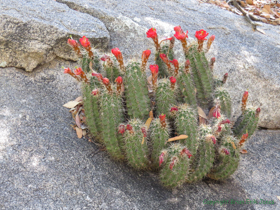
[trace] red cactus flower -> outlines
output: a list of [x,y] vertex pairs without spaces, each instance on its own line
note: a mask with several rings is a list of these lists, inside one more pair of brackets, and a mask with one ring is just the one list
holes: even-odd
[[176,107],[172,107],[170,110],[170,112],[173,112],[178,111],[178,108]]
[[109,79],[107,78],[103,78],[102,81],[104,85],[109,85],[110,83]]
[[221,117],[220,110],[219,108],[215,108],[213,111],[213,117],[218,118],[220,118]]
[[123,134],[125,133],[125,125],[119,125],[118,129],[118,133]]
[[224,77],[228,77],[228,73],[225,73]]
[[171,75],[170,80],[171,84],[175,84],[176,82],[176,78],[172,76]]
[[175,26],[174,29],[175,32],[178,32],[182,30],[181,27],[182,26]]
[[158,65],[154,64],[155,65],[150,65],[150,69],[152,74],[157,74],[159,70],[159,69]]
[[92,77],[93,76],[97,77],[100,82],[101,80],[102,82],[103,78],[102,74],[98,73],[92,73]]
[[83,37],[79,39],[81,40],[79,40],[81,44],[84,48],[86,48],[90,47],[91,44],[90,43],[87,37],[83,36]]
[[84,73],[81,67],[80,67],[76,69],[75,68],[74,72],[76,75],[80,75]]
[[142,52],[142,60],[147,60],[149,57],[151,53],[151,50],[146,50]]
[[113,48],[111,51],[113,55],[114,53],[114,57],[115,56],[117,60],[121,58],[122,56],[122,54],[120,50],[118,49],[120,48]]
[[105,61],[111,58],[110,57],[110,56],[107,55],[103,55],[100,59],[103,61]]
[[164,61],[167,60],[168,62],[168,59],[166,55],[164,54],[160,54],[160,58]]
[[65,68],[64,71],[64,73],[69,73],[67,74],[72,73],[71,69],[69,68]]
[[131,125],[129,124],[127,124],[126,129],[130,131],[133,129]]
[[115,83],[122,84],[123,82],[123,80],[121,76],[120,76],[118,77],[117,77],[115,81],[117,82]]
[[208,34],[205,30],[201,29],[202,30],[196,31],[195,36],[198,40],[206,40],[205,37],[208,36],[209,32]]
[[[185,34],[181,28],[180,27],[180,31],[178,28],[176,28],[177,32],[176,30],[174,36],[174,37],[178,39],[179,40],[186,40],[184,39],[188,38],[188,32],[187,30]],[[175,28],[173,29],[175,30]]]
[[211,141],[212,139],[213,144],[216,144],[216,138],[213,136],[211,136]]
[[166,117],[166,115],[165,114],[161,114],[159,117],[160,121],[164,121]]
[[221,126],[218,126],[217,132],[221,132],[222,128]]
[[190,152],[187,148],[185,148],[181,151],[180,155],[183,156],[181,155],[185,154],[189,157],[187,158],[191,158],[192,154]]
[[231,123],[229,119],[225,119],[227,120],[223,120],[220,124],[230,124]]
[[78,44],[76,40],[72,39],[68,39],[67,43],[73,47],[78,47]]
[[164,161],[164,157],[165,153],[163,151],[159,157],[159,166],[161,166],[161,165]]
[[178,158],[176,157],[175,156],[172,160],[172,161],[169,166],[170,169],[172,170],[174,166],[178,161]]
[[157,37],[157,33],[155,28],[151,28],[145,33],[147,34],[147,38],[150,38],[155,39]]
[[99,91],[98,89],[93,89],[95,90],[92,90],[91,94],[95,96],[96,95],[100,92]]
[[147,137],[147,132],[145,127],[142,127],[141,130],[143,134],[144,137]]
[[261,110],[260,107],[255,110],[257,111],[255,112],[260,113]]
[[170,61],[175,67],[179,67],[179,63],[178,60],[174,59],[171,61]]
[[229,149],[223,148],[221,152],[225,154],[225,155],[229,155],[231,153],[227,150]]
[[190,60],[187,60],[185,63],[186,66],[189,66],[190,64]]

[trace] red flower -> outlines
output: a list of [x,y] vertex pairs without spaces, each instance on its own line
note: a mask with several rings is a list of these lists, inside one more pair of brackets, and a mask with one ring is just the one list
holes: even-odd
[[172,76],[170,78],[170,82],[173,84],[177,83],[176,82],[176,78]]
[[168,59],[166,55],[164,54],[160,54],[160,58],[164,61],[168,61]]
[[230,124],[230,120],[228,119],[224,120],[219,124]]
[[261,109],[259,108],[257,108],[256,111],[258,113],[260,113]]
[[222,128],[221,126],[218,126],[217,132],[221,132]]
[[144,137],[147,137],[147,132],[144,126],[142,129],[141,127],[141,130],[143,134]]
[[159,166],[161,166],[161,165],[164,161],[164,157],[165,153],[163,151],[159,157]]
[[206,40],[205,37],[208,36],[209,32],[208,34],[205,30],[201,29],[202,30],[196,31],[195,36],[198,40]]
[[76,75],[79,75],[83,74],[83,71],[80,66],[79,68],[75,69],[74,72]]
[[178,60],[174,59],[171,61],[170,61],[175,67],[179,67],[179,63]]
[[247,101],[248,97],[248,91],[245,91],[243,95],[242,101]]
[[118,49],[120,48],[113,48],[111,51],[113,55],[114,53],[114,55],[118,61],[119,58],[121,58],[122,54],[120,50]]
[[229,149],[223,148],[221,152],[227,155],[229,155],[230,154],[228,150]]
[[181,151],[180,155],[182,156],[184,153],[189,157],[187,158],[191,158],[192,154],[190,152],[187,148],[185,148]]
[[129,124],[127,124],[126,129],[130,131],[133,129],[131,125]]
[[123,82],[123,80],[121,76],[120,76],[118,77],[117,77],[115,81],[117,82],[115,83],[122,84]]
[[159,69],[158,65],[154,64],[155,65],[150,65],[150,69],[152,74],[157,74],[159,70]]
[[71,69],[69,68],[65,68],[64,71],[64,73],[69,73],[67,74],[72,73]]
[[155,39],[157,37],[157,33],[155,28],[151,28],[145,33],[147,34],[147,38],[150,38]]
[[109,85],[110,83],[109,79],[107,78],[103,78],[102,82],[103,82],[104,85]]
[[107,55],[103,55],[101,58],[102,61],[107,61],[105,60],[110,59],[110,56]]
[[79,40],[81,44],[84,48],[86,48],[90,47],[91,44],[90,43],[88,39],[88,37],[87,39],[84,35],[81,39],[80,37],[80,40]]
[[123,134],[125,133],[125,126],[123,125],[119,125],[118,132],[118,133]]
[[92,73],[92,77],[93,76],[97,77],[100,82],[103,78],[102,74],[98,73]]
[[169,166],[170,169],[172,170],[174,166],[178,161],[178,158],[176,157],[175,156],[172,160],[172,161]]
[[212,139],[213,144],[216,144],[216,138],[213,136],[211,136],[211,141]]
[[166,115],[165,114],[161,114],[159,117],[160,121],[164,121],[166,117]]
[[220,110],[219,108],[215,108],[213,111],[213,117],[217,118],[221,117]]
[[244,134],[243,134],[241,138],[242,140],[246,140],[248,137],[248,133]]
[[185,63],[186,66],[189,66],[190,64],[190,60],[187,60]]
[[176,107],[172,107],[170,110],[170,112],[177,111],[178,111],[178,108]]
[[77,47],[78,45],[77,41],[73,39],[68,39],[68,41],[67,41],[69,45],[71,45],[73,47]]
[[99,93],[98,89],[95,89],[90,93],[95,96],[96,95]]
[[174,26],[175,33],[174,37],[178,39],[179,40],[184,40],[184,39],[188,38],[188,32],[187,30],[185,34],[184,32],[181,28],[180,26],[176,26],[175,28]]
[[143,51],[142,55],[142,59],[147,60],[149,57],[151,53],[151,51],[150,50],[146,50],[144,51]]

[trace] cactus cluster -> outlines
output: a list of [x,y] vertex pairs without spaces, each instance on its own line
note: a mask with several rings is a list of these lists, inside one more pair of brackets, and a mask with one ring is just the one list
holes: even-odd
[[[205,55],[209,50],[214,39],[214,34],[209,38],[205,46],[204,42],[208,34],[204,29],[196,32],[197,43],[187,43],[188,32],[184,32],[180,26],[175,26],[175,36],[159,42],[156,29],[152,28],[147,31],[147,37],[152,39],[155,45],[155,64],[149,66],[151,76],[147,77],[147,63],[151,53],[150,49],[142,52],[141,63],[133,62],[125,65],[121,51],[117,48],[112,49],[113,56],[105,55],[100,58],[92,49],[89,40],[85,37],[80,38],[80,44],[75,40],[69,38],[68,42],[80,58],[82,68],[78,68],[72,72],[68,67],[65,72],[83,83],[83,100],[87,126],[91,134],[97,141],[105,146],[108,153],[113,159],[125,161],[129,165],[138,170],[153,170],[158,172],[162,184],[167,187],[173,188],[185,183],[191,183],[196,182],[206,177],[217,180],[224,180],[234,173],[238,167],[240,149],[257,128],[260,108],[247,108],[248,91],[243,94],[241,109],[242,113],[234,125],[230,120],[232,109],[230,95],[223,86],[226,82],[228,75],[227,72],[221,80],[214,79],[213,72],[215,58],[211,58],[209,63]],[[175,42],[175,38],[182,43],[184,61],[182,66],[174,57],[173,49]]]

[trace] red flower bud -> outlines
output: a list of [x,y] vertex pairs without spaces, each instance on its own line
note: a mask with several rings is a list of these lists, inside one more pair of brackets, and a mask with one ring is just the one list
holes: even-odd
[[213,136],[211,136],[211,141],[212,139],[213,144],[216,144],[216,138]]
[[98,89],[93,89],[95,90],[92,90],[91,94],[95,96],[96,95],[99,93]]
[[155,39],[157,37],[157,33],[155,28],[151,28],[146,32],[147,38],[150,38]]
[[223,148],[221,152],[225,154],[225,155],[229,155],[230,154],[228,150],[229,149]]
[[220,110],[219,108],[215,108],[213,111],[213,117],[218,118],[220,118],[221,117]]
[[209,39],[212,43],[215,39],[215,35],[211,35],[209,38]]
[[172,161],[169,166],[170,169],[172,170],[174,166],[178,161],[178,158],[176,157],[175,156],[172,160]]
[[133,129],[131,125],[129,124],[127,124],[126,129],[130,131]]
[[109,85],[110,83],[109,79],[107,78],[103,78],[102,82],[103,82],[104,85]]
[[64,73],[69,73],[67,74],[72,73],[71,69],[69,68],[65,68],[64,71]]
[[141,130],[143,134],[144,137],[147,137],[147,132],[145,127],[142,127]]
[[78,45],[77,41],[73,39],[68,39],[67,43],[73,47],[77,47]]
[[241,138],[241,139],[246,140],[248,137],[248,133],[244,134],[243,134]]
[[178,111],[178,108],[176,107],[172,107],[170,110],[170,112]]
[[192,154],[190,152],[187,148],[185,148],[181,151],[180,155],[183,156],[181,155],[185,154],[189,157],[187,158],[191,158]]
[[211,59],[211,63],[215,63],[215,57],[212,57]]
[[257,108],[256,111],[258,113],[260,113],[261,109],[259,108]]
[[190,64],[190,60],[187,60],[185,63],[186,66],[189,66]]
[[159,117],[160,121],[164,121],[166,117],[166,115],[165,114],[161,114]]
[[118,130],[119,135],[120,134],[124,134],[125,132],[125,126],[123,125],[119,125]]
[[164,54],[160,54],[160,58],[164,61],[164,60],[168,60],[167,56]]
[[228,73],[225,73],[224,77],[228,77]]
[[92,77],[93,76],[97,77],[99,81],[103,80],[103,78],[102,74],[98,73],[92,73]]
[[110,57],[110,56],[107,55],[103,55],[100,59],[103,61],[105,61],[111,58]]
[[175,67],[179,67],[179,63],[178,60],[174,59],[171,61],[170,61]]
[[83,71],[80,66],[79,68],[75,69],[74,72],[76,75],[79,75],[83,74]]
[[154,64],[155,65],[150,65],[150,69],[152,74],[157,74],[159,70],[159,69],[158,65]]
[[184,33],[180,26],[176,26],[175,28],[174,26],[175,35],[173,36],[179,40],[183,40],[187,38],[188,38],[188,31],[185,32],[187,33]]
[[159,166],[161,166],[161,165],[164,161],[164,157],[165,153],[163,151],[159,157]]
[[230,124],[230,120],[228,119],[224,120],[219,124]]
[[115,83],[122,84],[123,82],[123,80],[121,76],[120,76],[118,77],[117,77],[115,81],[117,82]]
[[175,84],[176,82],[176,78],[172,76],[171,75],[170,80],[171,84]]
[[181,29],[182,31],[181,26],[176,26],[175,28],[174,26],[174,31],[177,32],[181,31]]
[[217,132],[221,132],[222,128],[221,126],[218,126]]
[[81,44],[84,48],[86,48],[90,47],[91,44],[90,43],[88,39],[88,37],[87,39],[84,35],[81,39],[80,37],[80,40],[79,40]]
[[151,50],[145,50],[144,52],[143,50],[142,57],[148,59],[151,53]]
[[208,36],[209,32],[208,34],[205,30],[201,29],[202,30],[196,31],[195,36],[198,40],[206,40],[205,37]]
[[113,53],[117,60],[122,56],[121,50],[120,52],[119,48],[113,48],[112,51],[111,49],[112,55]]

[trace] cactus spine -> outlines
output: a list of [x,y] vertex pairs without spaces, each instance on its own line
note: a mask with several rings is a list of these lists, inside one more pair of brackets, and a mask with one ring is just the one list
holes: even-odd
[[128,123],[126,127],[126,131],[124,135],[125,149],[126,153],[126,157],[129,165],[138,170],[139,170],[147,168],[149,163],[148,158],[148,148],[146,140],[144,139],[144,143],[142,139],[147,137],[146,136],[147,129],[145,125],[141,120],[137,119],[133,119],[128,122]]
[[147,80],[146,77],[145,72],[142,72],[140,68],[140,64],[136,63],[131,63],[127,68],[125,76],[125,92],[127,107],[127,109],[129,117],[134,118],[138,118],[142,120],[146,119],[150,110],[150,100],[148,94]]

